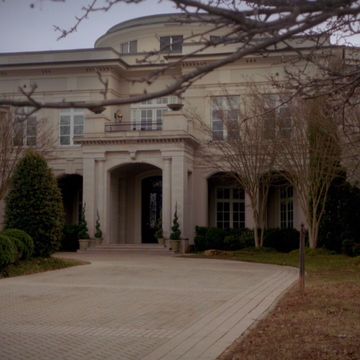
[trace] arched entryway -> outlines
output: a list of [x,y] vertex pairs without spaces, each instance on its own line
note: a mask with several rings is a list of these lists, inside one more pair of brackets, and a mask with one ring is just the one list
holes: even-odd
[[294,201],[294,190],[292,185],[290,184],[282,173],[272,173],[272,179],[271,184],[269,189],[267,207],[267,227],[270,228],[282,228],[282,229],[295,227]]
[[162,211],[162,170],[155,166],[145,163],[132,163],[119,166],[110,171],[109,226],[110,235],[109,240],[110,243],[152,243],[156,242],[155,232],[160,222]]
[[58,184],[62,194],[63,203],[64,207],[65,215],[65,222],[70,225],[74,224],[78,224],[82,203],[82,196],[83,178],[81,175],[73,174],[65,175],[58,178]]

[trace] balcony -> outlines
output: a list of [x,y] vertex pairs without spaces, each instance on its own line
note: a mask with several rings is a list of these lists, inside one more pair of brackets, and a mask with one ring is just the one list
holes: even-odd
[[163,114],[162,121],[151,122],[139,121],[134,122],[121,120],[122,121],[109,121],[109,118],[102,115],[96,115],[88,116],[85,123],[85,129],[84,134],[81,138],[77,139],[77,143],[88,144],[113,143],[156,142],[173,142],[184,141],[196,144],[198,143],[196,132],[193,127],[193,120],[186,117],[182,111],[170,111]]
[[158,131],[162,130],[162,122],[153,123],[149,122],[124,122],[120,121],[122,122],[113,122],[105,124],[105,133],[121,132],[138,131]]

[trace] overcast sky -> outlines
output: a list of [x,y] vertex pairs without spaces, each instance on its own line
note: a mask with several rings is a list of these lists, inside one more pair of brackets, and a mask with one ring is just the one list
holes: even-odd
[[[159,3],[157,0],[147,0],[140,4],[136,5],[129,5],[123,4],[114,6],[112,10],[106,13],[94,13],[86,20],[81,24],[78,31],[61,40],[57,40],[59,33],[54,32],[53,25],[56,25],[62,28],[70,28],[75,22],[75,16],[80,16],[82,6],[89,3],[91,0],[66,0],[66,2],[45,0],[0,0],[0,52],[11,52],[66,49],[83,48],[92,48],[96,39],[102,35],[112,26],[123,21],[141,16],[172,12],[176,12],[174,5],[165,0]],[[36,6],[33,8],[29,7],[32,2]]]

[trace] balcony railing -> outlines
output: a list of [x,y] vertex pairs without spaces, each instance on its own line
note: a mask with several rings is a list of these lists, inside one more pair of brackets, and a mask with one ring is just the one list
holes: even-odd
[[140,131],[158,131],[162,130],[162,123],[160,122],[156,123],[150,122],[135,122],[137,123],[131,122],[111,122],[113,123],[109,123],[105,124],[105,132],[119,132]]

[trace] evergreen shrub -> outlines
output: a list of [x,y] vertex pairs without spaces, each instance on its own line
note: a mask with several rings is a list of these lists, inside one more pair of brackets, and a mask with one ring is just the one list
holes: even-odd
[[85,211],[86,205],[85,202],[82,207],[79,224],[78,226],[79,230],[79,232],[78,234],[80,239],[89,239],[90,237],[88,231],[88,227],[85,215]]
[[16,246],[19,256],[20,259],[23,260],[31,258],[34,252],[34,243],[32,237],[24,231],[19,229],[9,229],[11,228],[4,230],[2,234],[6,235],[8,237],[13,241]]
[[56,179],[47,164],[45,159],[39,154],[30,149],[18,163],[12,178],[10,190],[6,198],[5,219],[6,228],[14,228],[23,230],[31,236],[34,242],[34,255],[45,257],[49,256],[59,248],[62,236],[62,232],[64,224],[64,213],[61,195]]
[[3,234],[0,234],[0,269],[4,268],[5,267],[10,264],[14,263],[18,258],[18,252],[16,246],[12,240],[7,236]]
[[299,244],[300,234],[298,230],[290,228],[288,229],[282,229],[276,228],[274,229],[267,229],[264,234],[264,247],[272,248],[280,252],[287,253],[291,251],[299,248]]
[[75,224],[71,225],[68,224],[64,226],[63,231],[63,235],[62,237],[60,250],[63,251],[75,251],[79,249],[79,225]]

